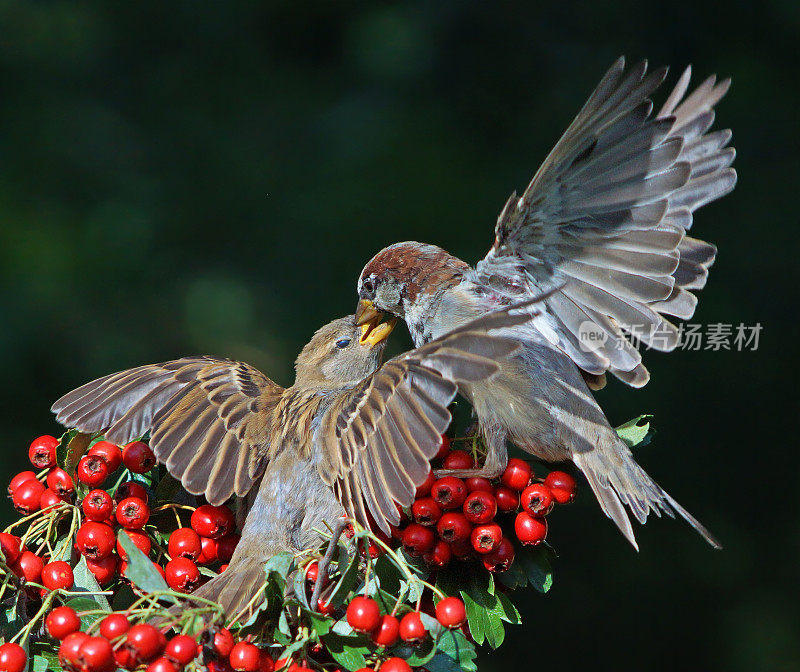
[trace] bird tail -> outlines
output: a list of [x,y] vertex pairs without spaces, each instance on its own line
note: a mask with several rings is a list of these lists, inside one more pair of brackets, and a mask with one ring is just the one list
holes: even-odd
[[244,558],[235,561],[222,573],[215,577],[192,593],[190,597],[198,597],[216,602],[223,607],[227,621],[236,617],[238,622],[245,622],[260,605],[262,601],[266,575],[263,568],[264,562],[262,558]]
[[612,440],[616,442],[611,450],[604,450],[600,447],[590,451],[576,454],[573,459],[586,477],[603,511],[616,525],[638,552],[638,547],[629,518],[623,504],[630,508],[632,514],[643,525],[651,511],[660,517],[662,512],[673,518],[678,514],[687,522],[714,548],[721,549],[721,545],[709,531],[665,491],[636,463],[630,450],[616,435]]

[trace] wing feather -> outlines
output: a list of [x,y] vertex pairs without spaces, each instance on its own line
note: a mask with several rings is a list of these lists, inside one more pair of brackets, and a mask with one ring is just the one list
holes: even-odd
[[[715,106],[727,92],[731,81],[708,77],[688,95],[692,69],[686,68],[656,115],[650,98],[666,77],[664,68],[648,74],[644,61],[626,70],[623,58],[613,64],[532,179],[521,197],[511,196],[498,219],[494,246],[478,264],[471,279],[500,293],[510,302],[519,298],[519,286],[532,295],[561,282],[564,287],[547,298],[545,320],[536,325],[550,341],[555,339],[584,372],[598,377],[608,370],[629,384],[642,385],[650,377],[631,345],[631,333],[660,350],[673,350],[678,344],[677,329],[661,315],[690,319],[698,302],[692,291],[703,288],[716,251],[713,245],[687,237],[695,210],[733,190],[737,175],[731,167],[736,151],[728,147],[730,130],[708,132],[715,120]],[[580,341],[580,329],[588,319],[609,336],[604,345],[587,349]]]
[[189,357],[178,360],[139,367],[106,376],[82,386],[59,399],[52,407],[59,422],[88,433],[105,432],[107,439],[121,445],[150,432],[150,444],[156,456],[190,492],[205,495],[211,503],[221,503],[235,493],[241,497],[250,489],[263,464],[251,475],[250,464],[265,455],[270,413],[284,391],[260,372],[244,363],[208,357]]

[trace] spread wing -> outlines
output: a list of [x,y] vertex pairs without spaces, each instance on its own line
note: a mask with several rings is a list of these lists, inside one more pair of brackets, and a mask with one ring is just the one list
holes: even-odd
[[[664,315],[687,319],[693,315],[697,301],[691,290],[703,288],[717,249],[713,245],[687,236],[695,209],[730,192],[737,179],[731,166],[736,152],[727,146],[731,131],[708,132],[714,121],[714,105],[725,95],[731,82],[710,77],[684,99],[692,72],[687,68],[661,110],[653,117],[650,96],[664,80],[666,68],[648,74],[646,62],[625,71],[623,58],[610,69],[533,178],[521,198],[512,195],[498,219],[494,246],[476,268],[477,280],[510,297],[533,293],[560,281],[567,283],[547,300],[547,316],[552,332],[546,335],[560,345],[583,371],[600,377],[608,370],[631,385],[643,386],[650,377],[630,339],[632,335],[658,350],[669,351],[677,346],[680,332]],[[581,330],[588,327],[600,337],[581,343]]]
[[264,464],[255,464],[267,451],[271,412],[283,392],[282,388],[254,368],[242,362],[199,356],[138,367],[110,375],[86,384],[63,396],[51,407],[59,422],[84,432],[104,432],[107,439],[121,445],[150,432],[150,444],[157,457],[190,493],[204,494],[211,504],[220,504],[233,495],[244,496],[263,469]]
[[471,383],[488,378],[498,371],[497,361],[509,356],[519,348],[518,342],[509,338],[489,335],[488,331],[527,322],[537,313],[529,308],[526,314],[512,313],[517,306],[485,316],[423,346],[386,362],[380,369],[355,387],[340,395],[325,414],[319,433],[323,441],[323,460],[319,467],[322,478],[330,485],[347,513],[365,526],[370,524],[370,516],[383,531],[389,532],[389,525],[399,525],[398,505],[411,506],[416,489],[430,473],[430,460],[438,451],[442,434],[450,424],[451,416],[447,408],[456,395],[458,383]]

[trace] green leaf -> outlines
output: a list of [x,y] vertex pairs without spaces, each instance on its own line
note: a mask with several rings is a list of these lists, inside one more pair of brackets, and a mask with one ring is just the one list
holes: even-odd
[[522,621],[519,611],[516,608],[511,602],[508,596],[498,591],[496,594],[502,611],[501,619],[513,625],[520,625]]
[[285,586],[288,579],[288,575],[292,570],[294,566],[294,555],[288,552],[284,552],[272,556],[264,565],[264,569],[268,576],[276,577],[282,579],[282,585]]
[[356,551],[351,558],[348,566],[338,581],[328,600],[328,604],[335,607],[343,603],[345,599],[355,587],[358,581],[359,554]]
[[304,615],[310,622],[312,631],[316,633],[319,638],[329,633],[334,622],[333,619],[325,617],[312,611],[304,610]]
[[645,420],[654,416],[644,414],[617,427],[615,430],[620,437],[626,444],[630,448],[638,446],[641,447],[649,444],[655,431],[651,430],[649,422],[640,423]]
[[173,502],[181,489],[181,483],[170,474],[167,472],[159,482],[154,493],[156,501],[163,502]]
[[392,652],[393,654],[406,660],[409,665],[415,668],[424,666],[436,655],[437,651],[434,640],[430,638],[426,638],[416,646],[412,646],[403,644],[394,648]]
[[552,586],[553,580],[552,569],[549,558],[550,551],[546,545],[539,545],[534,547],[525,547],[517,554],[514,564],[518,563],[525,573],[529,582],[535,589],[541,593],[547,593]]
[[[88,568],[85,557],[82,557],[73,570],[74,578],[74,592],[101,593],[101,589],[94,576]],[[111,611],[108,601],[105,595],[96,594],[85,596],[96,603],[96,608],[100,608],[106,611]]]
[[445,630],[437,641],[437,654],[425,665],[430,672],[454,672],[462,670],[466,672],[477,672],[475,661],[477,654],[474,646],[469,642],[460,630]]
[[[87,451],[92,439],[91,434],[86,434],[71,430],[62,437],[61,442],[57,448],[57,460],[70,475],[74,475],[78,463],[80,459]],[[60,458],[59,457],[59,449],[61,449]]]
[[[124,530],[120,530],[117,536],[120,544],[128,557],[128,564],[124,576],[142,590],[146,592],[165,591],[170,589],[161,575],[150,560],[133,542]],[[168,597],[169,601],[176,602],[175,598]]]
[[366,666],[365,656],[370,653],[370,649],[366,644],[366,637],[350,635],[352,636],[341,635],[335,632],[331,632],[322,639],[326,648],[335,661],[344,668],[352,672]]
[[294,573],[293,581],[292,582],[294,595],[303,608],[310,609],[307,595],[306,594],[306,583],[305,572],[298,568]]
[[[66,602],[66,605],[70,607],[79,613],[83,611],[95,610],[98,609],[98,604],[95,600],[88,597],[75,597]],[[101,617],[99,614],[89,614],[87,615],[81,616],[81,629],[85,631],[89,626]]]

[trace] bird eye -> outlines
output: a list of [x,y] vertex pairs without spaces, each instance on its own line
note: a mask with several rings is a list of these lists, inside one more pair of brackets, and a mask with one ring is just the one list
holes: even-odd
[[371,294],[374,292],[375,288],[373,281],[368,279],[369,280],[365,280],[362,284],[362,288],[366,293]]
[[351,339],[347,338],[343,338],[338,340],[337,340],[335,344],[337,348],[341,349],[345,348],[351,343]]

